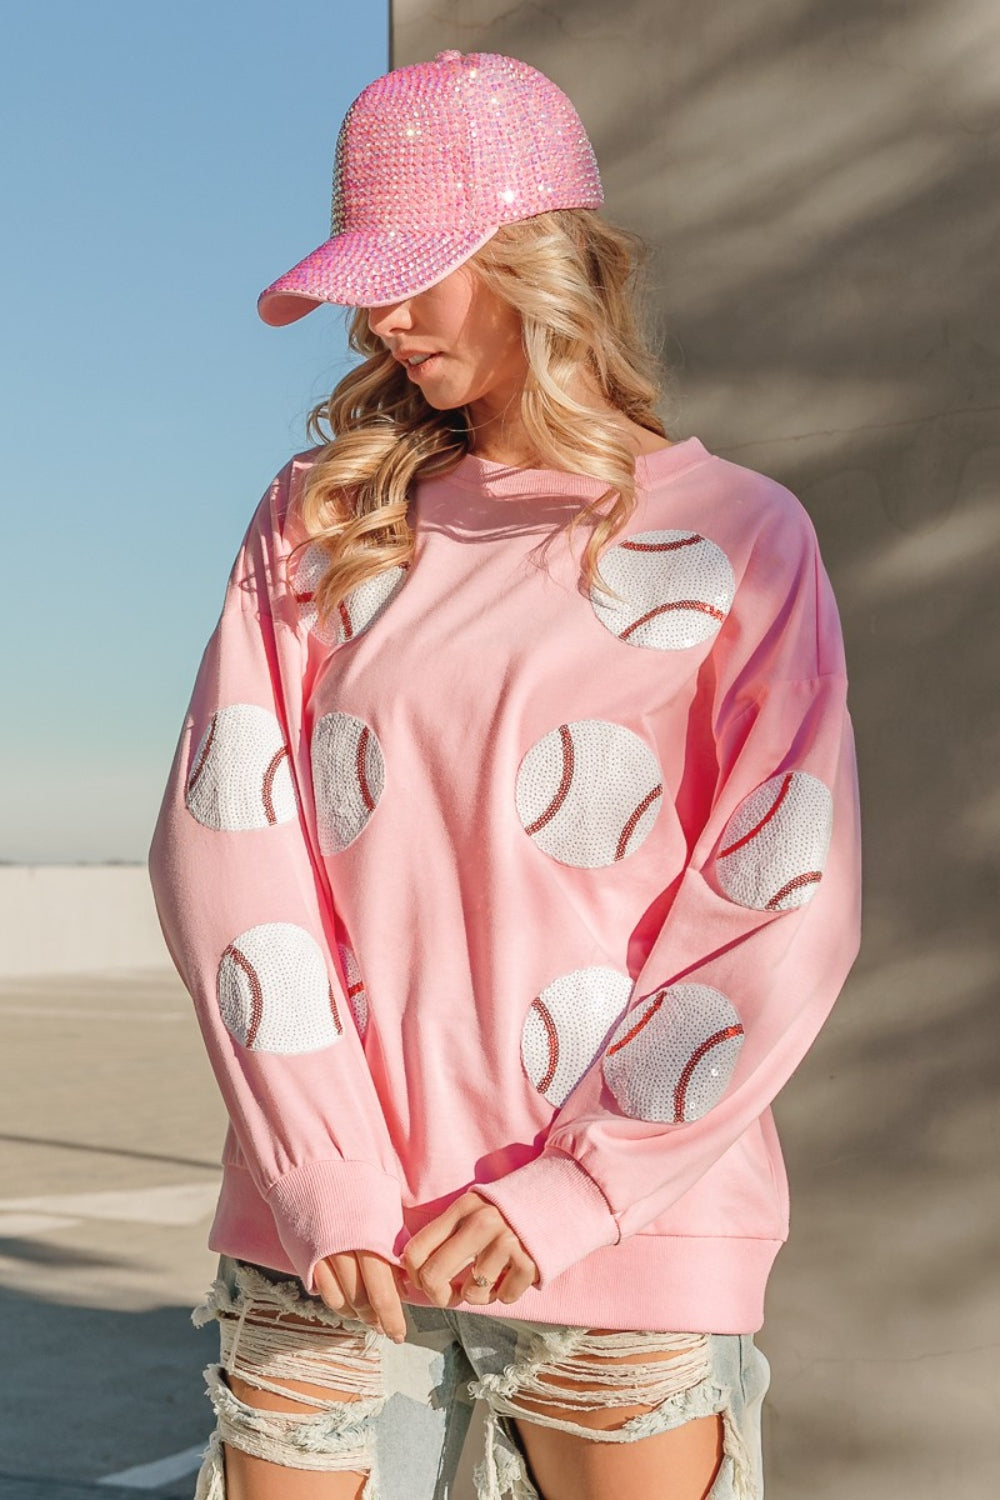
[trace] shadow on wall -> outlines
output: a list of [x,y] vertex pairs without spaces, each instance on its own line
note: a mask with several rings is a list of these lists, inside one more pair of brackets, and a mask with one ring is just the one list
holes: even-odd
[[[637,228],[656,248],[651,268],[676,386],[668,415],[673,436],[695,431],[713,451],[773,475],[798,493],[814,519],[843,614],[860,759],[866,835],[866,937],[860,961],[829,1026],[778,1103],[793,1189],[794,1237],[777,1270],[768,1349],[784,1367],[782,1400],[803,1445],[801,1468],[783,1441],[783,1480],[794,1494],[943,1494],[955,1452],[964,1453],[968,1485],[988,1426],[976,1362],[996,1337],[997,1105],[1000,795],[1000,719],[996,643],[1000,636],[1000,299],[997,294],[1000,13],[993,2],[759,0],[752,6],[703,7],[693,0],[532,4],[396,1],[394,64],[416,61],[446,47],[512,53],[549,72],[577,103],[601,160],[609,216]],[[916,1360],[939,1372],[936,1418],[916,1428]],[[822,1418],[815,1397],[835,1364],[841,1384]]]

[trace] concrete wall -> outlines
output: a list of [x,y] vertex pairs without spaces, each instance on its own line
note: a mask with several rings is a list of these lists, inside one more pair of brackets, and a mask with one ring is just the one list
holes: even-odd
[[0,980],[34,975],[91,973],[170,967],[170,960],[160,932],[145,865],[13,865],[0,867]]
[[994,1489],[998,1337],[997,1045],[1000,695],[997,691],[1000,536],[1000,298],[996,293],[1000,11],[993,0],[770,0],[704,6],[697,0],[580,0],[512,5],[506,0],[395,0],[394,65],[431,57],[444,48],[508,52],[541,67],[573,97],[597,145],[611,215],[640,230],[656,245],[655,274],[676,386],[668,416],[675,437],[695,432],[716,452],[772,474],[798,492],[814,518],[844,616],[863,783],[867,849],[867,928],[863,955],[829,1026],[778,1105],[793,1189],[793,1239],[777,1262],[763,1343],[775,1369],[767,1432],[770,1500],[925,1499]]

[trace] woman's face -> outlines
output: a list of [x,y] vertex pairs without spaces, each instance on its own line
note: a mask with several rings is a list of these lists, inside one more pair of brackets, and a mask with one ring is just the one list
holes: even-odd
[[[500,411],[521,391],[528,365],[522,348],[520,315],[464,265],[424,292],[394,303],[368,310],[368,328],[406,368],[409,379],[419,386],[429,405],[439,410],[478,406],[482,416]],[[414,365],[410,360],[430,355]]]

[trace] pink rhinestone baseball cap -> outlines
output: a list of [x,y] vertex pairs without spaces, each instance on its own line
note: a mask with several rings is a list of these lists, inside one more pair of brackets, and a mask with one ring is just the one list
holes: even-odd
[[444,51],[433,61],[392,70],[366,87],[348,110],[338,137],[334,166],[331,237],[271,285],[257,299],[261,319],[275,327],[294,322],[324,302],[360,307],[386,305],[427,289],[462,264],[503,225],[558,208],[601,207],[603,195],[595,154],[576,110],[564,93],[541,72],[518,60],[497,54]]

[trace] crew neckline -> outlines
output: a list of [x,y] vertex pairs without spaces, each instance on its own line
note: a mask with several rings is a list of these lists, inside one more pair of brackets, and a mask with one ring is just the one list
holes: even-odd
[[[560,495],[573,496],[600,493],[601,483],[590,476],[549,469],[522,468],[483,458],[469,451],[443,478],[444,482],[485,493],[497,498],[515,498],[557,491]],[[692,436],[636,457],[636,480],[638,489],[647,489],[664,479],[675,475],[711,456],[697,437]]]

